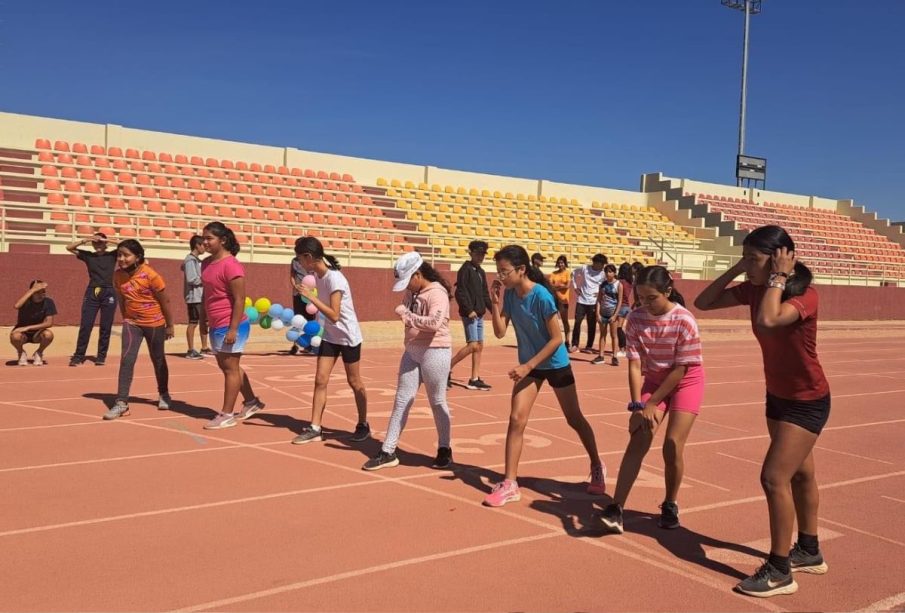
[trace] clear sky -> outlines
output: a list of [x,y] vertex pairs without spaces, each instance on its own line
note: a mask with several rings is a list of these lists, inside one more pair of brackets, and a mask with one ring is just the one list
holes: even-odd
[[[713,0],[473,1],[441,2],[285,0],[255,3],[159,0],[155,2],[45,0],[27,1],[0,0],[0,110],[452,168],[635,190],[644,171],[730,184],[734,182],[743,15]],[[752,18],[747,153],[768,158],[768,189],[839,198],[851,197],[886,216],[905,220],[905,204],[899,184],[905,179],[905,35],[905,1],[763,0],[763,13]]]

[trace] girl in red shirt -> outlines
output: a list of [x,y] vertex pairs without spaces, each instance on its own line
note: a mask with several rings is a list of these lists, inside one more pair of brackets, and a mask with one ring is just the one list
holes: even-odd
[[[767,391],[766,414],[771,443],[762,467],[761,482],[766,495],[770,517],[771,549],[768,561],[753,575],[736,586],[737,591],[751,596],[768,597],[798,591],[791,572],[822,574],[828,570],[818,546],[817,525],[819,495],[812,449],[829,416],[830,390],[816,353],[818,293],[811,285],[812,274],[805,265],[797,261],[794,242],[785,230],[778,226],[763,226],[750,233],[744,241],[742,259],[704,290],[695,302],[697,309],[711,310],[741,305],[749,305],[754,334],[762,349]],[[739,285],[726,287],[743,271],[748,279]],[[798,518],[798,539],[790,551],[794,522]]]

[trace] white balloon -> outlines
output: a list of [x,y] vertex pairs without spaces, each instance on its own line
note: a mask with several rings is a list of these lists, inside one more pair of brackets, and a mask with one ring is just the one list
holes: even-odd
[[300,329],[304,327],[307,320],[301,314],[297,314],[292,317],[291,323],[291,327]]
[[320,336],[315,336],[313,337],[312,337],[310,342],[310,346],[314,348],[318,348],[321,345],[322,339]]
[[285,325],[283,321],[279,319],[273,319],[271,324],[271,328],[274,330],[279,330],[283,329]]

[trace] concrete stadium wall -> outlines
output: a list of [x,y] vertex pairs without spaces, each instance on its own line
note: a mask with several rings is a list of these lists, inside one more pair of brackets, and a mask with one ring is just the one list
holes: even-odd
[[[49,284],[48,294],[56,303],[60,313],[56,321],[61,325],[78,324],[81,301],[88,280],[84,264],[71,255],[47,255],[0,253],[0,276],[4,281],[5,303],[0,311],[0,325],[10,326],[15,323],[14,302],[24,293],[31,279],[41,279]],[[821,318],[828,320],[905,320],[905,288],[821,286]],[[358,315],[363,322],[395,319],[393,311],[401,296],[391,291],[393,280],[392,269],[343,268],[351,285]],[[282,304],[291,304],[291,293],[288,286],[289,257],[284,264],[246,263],[248,295],[254,298],[265,297]],[[186,316],[182,298],[181,260],[160,260],[149,261],[168,283],[177,323],[185,323]],[[678,280],[677,287],[690,305],[706,285],[706,281]],[[749,313],[742,307],[715,312],[695,314],[703,318],[730,319],[746,319]],[[452,283],[455,279],[455,271],[444,273]],[[453,320],[457,317],[457,307],[453,303]]]

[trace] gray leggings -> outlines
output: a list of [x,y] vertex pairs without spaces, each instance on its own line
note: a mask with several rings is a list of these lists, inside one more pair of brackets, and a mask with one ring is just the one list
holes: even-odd
[[149,352],[155,373],[159,394],[168,394],[168,370],[164,348],[166,330],[165,326],[151,327],[141,327],[124,321],[122,328],[122,348],[118,384],[117,400],[128,402],[135,364],[143,338],[147,343]]
[[420,385],[424,383],[438,433],[438,447],[450,447],[450,414],[446,400],[447,382],[450,371],[451,348],[408,348],[401,359],[394,405],[382,450],[387,453],[394,453]]

